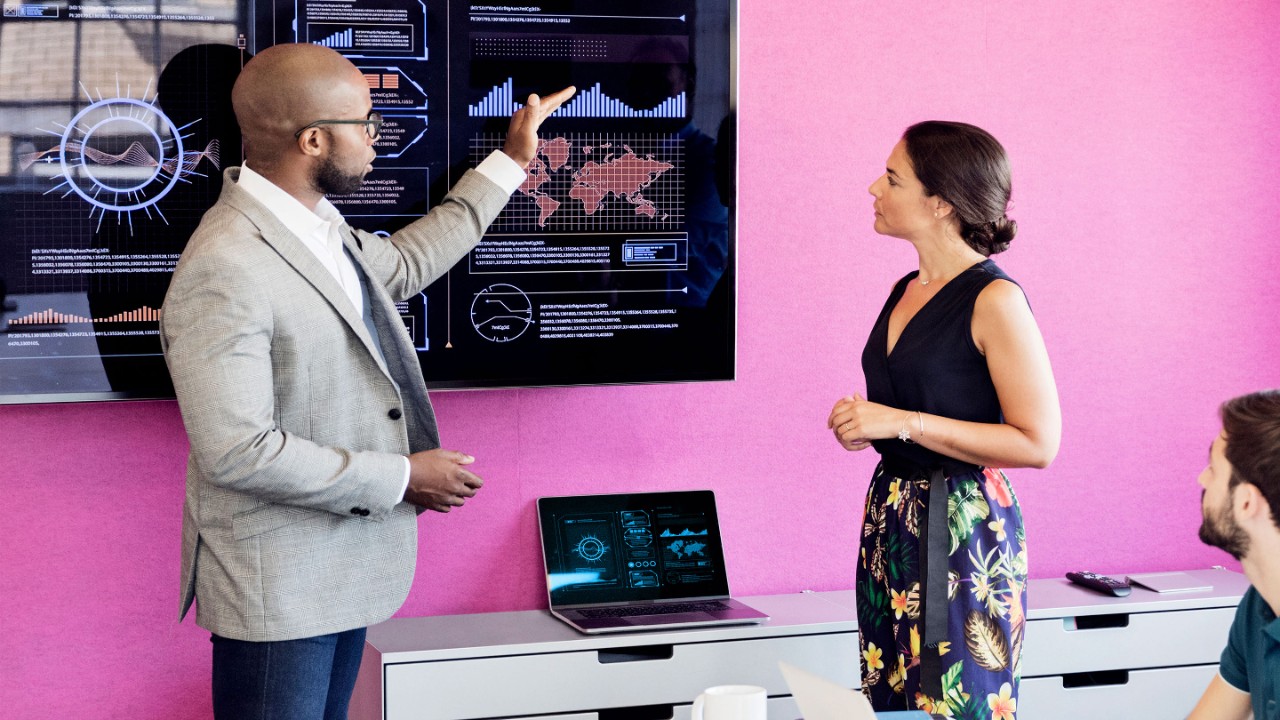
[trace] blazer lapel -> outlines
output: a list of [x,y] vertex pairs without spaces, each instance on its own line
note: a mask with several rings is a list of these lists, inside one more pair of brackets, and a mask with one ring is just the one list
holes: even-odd
[[412,436],[425,438],[426,447],[439,447],[440,441],[433,409],[428,397],[428,390],[410,337],[403,325],[400,314],[388,292],[364,261],[360,237],[349,227],[344,225],[342,235],[348,251],[365,281],[367,309],[379,335],[384,352],[386,364],[392,369],[390,375],[397,384],[403,398],[411,399],[406,404]]
[[235,186],[237,176],[226,178],[232,182],[224,183],[223,198],[252,221],[259,229],[265,242],[277,252],[281,258],[315,289],[344,321],[365,347],[388,378],[392,377],[363,320],[338,282],[309,249],[270,212],[256,200]]
[[[399,311],[386,289],[364,261],[361,241],[350,226],[344,224],[342,231],[343,239],[350,256],[357,265],[366,282],[369,311],[381,338],[385,353],[395,353],[395,362],[403,367],[405,378],[394,378],[401,384],[407,383],[424,396],[427,390],[417,359],[417,353],[403,325]],[[393,363],[392,357],[386,357],[387,364]]]

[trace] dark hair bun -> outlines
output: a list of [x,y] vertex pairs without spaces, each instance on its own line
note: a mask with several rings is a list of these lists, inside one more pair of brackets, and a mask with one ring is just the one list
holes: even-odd
[[912,166],[927,195],[940,197],[950,204],[959,223],[961,236],[970,247],[987,257],[1005,251],[1016,234],[1016,224],[1005,215],[1011,199],[1011,182],[1008,158],[1002,145],[988,132],[970,124],[947,121],[925,121],[908,127],[903,136]]
[[963,230],[964,239],[968,245],[981,254],[988,257],[1005,251],[1015,237],[1017,230],[1017,222],[1003,215],[997,221],[973,225],[967,225]]

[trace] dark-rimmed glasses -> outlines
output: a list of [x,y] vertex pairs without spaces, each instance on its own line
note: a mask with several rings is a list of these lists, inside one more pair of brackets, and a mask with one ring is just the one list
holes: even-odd
[[314,121],[295,132],[295,139],[299,139],[303,131],[323,125],[347,124],[364,125],[369,138],[374,141],[379,140],[383,118],[380,112],[370,111],[365,119],[355,120],[326,119]]

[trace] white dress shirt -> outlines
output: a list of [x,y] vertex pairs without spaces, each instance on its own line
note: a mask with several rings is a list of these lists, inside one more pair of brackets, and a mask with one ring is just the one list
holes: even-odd
[[[363,299],[358,277],[353,262],[344,251],[340,230],[345,221],[342,215],[327,198],[322,198],[313,212],[292,196],[250,168],[246,163],[242,163],[237,185],[256,199],[310,250],[341,286],[358,315],[363,315]],[[478,165],[476,170],[510,194],[520,187],[527,175],[517,163],[500,151],[495,151]],[[402,496],[408,485],[411,468],[407,456],[404,460]]]

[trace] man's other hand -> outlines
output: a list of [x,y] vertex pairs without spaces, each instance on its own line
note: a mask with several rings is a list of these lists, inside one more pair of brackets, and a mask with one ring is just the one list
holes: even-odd
[[576,88],[571,86],[541,99],[536,93],[530,95],[525,106],[513,113],[504,146],[502,151],[523,168],[527,168],[536,155],[538,142],[538,131],[543,121],[576,93]]
[[468,498],[474,497],[477,491],[483,484],[482,479],[464,467],[474,462],[475,458],[462,452],[440,449],[413,453],[408,456],[410,464],[410,476],[404,499],[409,503],[431,510],[446,513],[453,508],[462,506]]

